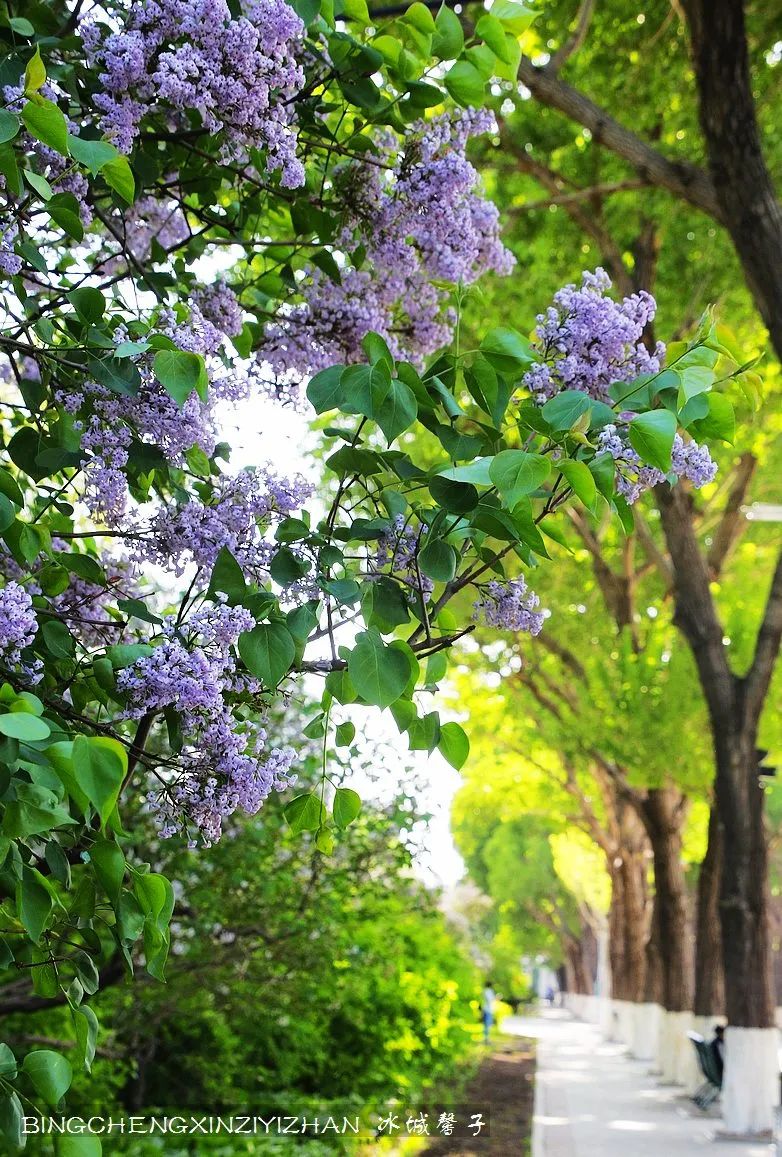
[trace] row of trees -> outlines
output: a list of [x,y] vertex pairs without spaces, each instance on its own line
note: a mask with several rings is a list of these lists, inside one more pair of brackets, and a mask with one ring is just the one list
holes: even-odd
[[[609,920],[614,995],[625,1001],[657,1001],[672,1013],[725,1014],[730,1025],[725,1103],[730,1128],[740,1132],[767,1129],[777,1091],[768,847],[770,838],[763,751],[778,746],[779,683],[771,681],[782,635],[782,565],[778,525],[747,522],[743,513],[750,504],[779,501],[778,368],[771,355],[763,364],[763,404],[736,396],[738,420],[716,484],[702,497],[658,486],[653,501],[635,508],[633,532],[621,539],[599,522],[572,512],[568,540],[574,561],[558,568],[552,619],[544,637],[501,659],[513,673],[503,684],[504,705],[514,721],[506,743],[525,767],[537,760],[559,782],[565,814],[602,850],[613,891]],[[656,288],[664,318],[717,301],[747,347],[763,347],[765,325],[777,358],[782,351],[779,284],[782,216],[769,173],[779,160],[779,135],[773,112],[778,83],[774,36],[765,6],[726,0],[716,4],[661,5],[640,15],[633,5],[551,5],[519,67],[524,87],[504,119],[497,178],[514,190],[515,251],[536,264],[548,284],[576,271],[570,254],[577,245],[600,258],[623,290]],[[677,1066],[672,1052],[665,1064],[672,1076]],[[561,36],[561,21],[571,20],[569,36]]]
[[[570,334],[567,290],[537,345],[510,326],[482,324],[474,342],[464,341],[463,301],[469,285],[514,265],[499,236],[499,216],[466,152],[475,138],[499,139],[489,103],[516,95],[522,41],[535,15],[513,0],[500,0],[473,24],[423,4],[371,17],[363,0],[169,0],[91,5],[46,0],[0,12],[3,100],[0,110],[2,352],[0,508],[0,962],[9,1010],[61,1009],[63,1029],[43,1045],[22,1032],[0,1047],[0,1128],[9,1147],[24,1143],[23,1114],[62,1106],[76,1074],[90,1073],[107,1042],[101,993],[120,974],[163,982],[174,945],[198,970],[214,948],[209,919],[229,908],[237,939],[247,916],[206,883],[222,864],[234,881],[253,856],[241,839],[273,840],[279,829],[258,833],[246,820],[281,792],[287,828],[330,858],[362,813],[358,793],[336,773],[334,750],[349,748],[365,709],[388,709],[404,745],[465,765],[470,744],[462,728],[432,706],[454,645],[480,623],[539,633],[543,616],[524,576],[560,538],[570,506],[632,523],[627,488],[707,482],[715,469],[704,442],[727,433],[718,378],[748,382],[746,367],[705,316],[668,371],[640,338],[655,309],[647,295],[615,304],[603,273],[587,274],[577,296],[582,325]],[[319,494],[296,473],[234,469],[220,428],[231,405],[261,395],[323,415]],[[201,869],[171,863],[156,842],[135,838],[138,813],[153,816],[159,837],[204,859]],[[308,902],[308,847],[285,894],[291,929]],[[313,714],[289,733],[278,726],[280,702],[311,697]],[[142,1103],[156,1064],[141,1030],[133,1061]],[[234,949],[224,975],[233,1016],[244,992]],[[312,741],[319,747],[318,778],[293,784]],[[351,1044],[354,1025],[329,1026],[356,1064],[366,1054]],[[328,1066],[313,1056],[308,1080],[328,1082]],[[97,1139],[80,1138],[69,1151],[95,1154]],[[419,1001],[438,1000],[438,968]],[[377,997],[399,1002],[398,975]],[[286,1064],[266,1042],[269,1067]],[[245,929],[261,945],[267,927]]]

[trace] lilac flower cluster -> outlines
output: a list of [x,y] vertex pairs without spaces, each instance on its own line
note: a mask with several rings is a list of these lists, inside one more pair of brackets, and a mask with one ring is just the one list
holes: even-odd
[[304,303],[287,311],[267,327],[265,347],[260,355],[279,375],[309,373],[336,362],[352,362],[362,358],[361,341],[370,330],[383,335],[395,357],[418,362],[450,341],[456,316],[448,306],[448,292],[433,282],[470,284],[488,270],[508,274],[515,260],[499,239],[498,209],[477,191],[480,176],[464,155],[469,138],[497,129],[492,113],[470,109],[415,123],[405,150],[398,159],[396,138],[386,133],[378,141],[377,155],[339,167],[334,174],[335,189],[346,206],[347,223],[338,243],[346,253],[362,248],[366,255],[366,266],[343,270],[339,284],[314,269],[303,287]]
[[287,187],[299,187],[304,181],[304,168],[297,159],[293,96],[303,87],[304,73],[297,59],[303,44],[304,24],[285,0],[243,0],[241,16],[234,18],[227,0],[134,0],[121,32],[109,32],[95,23],[83,23],[81,31],[90,64],[102,68],[100,79],[105,91],[94,98],[103,115],[103,128],[122,152],[130,152],[145,115],[174,112],[174,124],[185,128],[187,112],[196,111],[209,134],[221,134],[223,160],[244,160],[251,148],[266,149],[268,171],[281,169],[281,183]]
[[17,666],[21,664],[21,651],[32,643],[37,631],[37,622],[30,594],[15,581],[8,581],[0,591],[0,661],[7,666]]
[[538,611],[539,599],[536,594],[528,589],[525,579],[521,576],[503,583],[495,580],[488,583],[482,588],[482,595],[474,604],[473,619],[495,628],[516,632],[525,631],[534,636],[539,634],[543,626],[546,616],[545,612]]
[[[614,459],[617,468],[616,477],[616,491],[632,504],[645,492],[666,479],[666,475],[655,467],[643,464],[642,460],[627,440],[626,430],[610,423],[600,431],[597,445],[598,453],[607,453]],[[680,479],[688,479],[697,489],[713,481],[718,467],[711,458],[708,448],[693,441],[686,442],[676,433],[672,450],[672,473]]]
[[230,550],[247,576],[260,580],[266,576],[275,547],[263,537],[268,525],[299,510],[312,493],[312,487],[299,475],[286,480],[266,469],[255,468],[232,475],[224,475],[216,481],[209,504],[192,497],[183,506],[162,508],[152,520],[149,537],[145,537],[138,547],[145,560],[166,564],[173,562],[180,573],[189,559],[205,569],[212,569],[221,547]]
[[612,284],[604,269],[598,268],[594,273],[584,272],[580,288],[570,283],[556,293],[551,307],[537,318],[535,349],[540,359],[524,376],[523,384],[540,404],[564,390],[579,390],[600,401],[610,401],[608,390],[615,382],[631,382],[642,374],[658,372],[665,356],[665,346],[659,342],[652,354],[642,342],[643,331],[656,314],[656,303],[651,295],[643,291],[617,302],[606,295]]
[[184,739],[183,752],[168,773],[160,769],[166,786],[149,799],[157,813],[164,836],[195,829],[206,846],[220,838],[223,819],[239,809],[255,814],[271,790],[287,787],[295,755],[291,748],[273,749],[262,758],[267,736],[261,725],[235,718],[229,700],[235,690],[261,691],[256,684],[237,675],[233,650],[241,633],[252,628],[255,621],[247,610],[219,604],[196,611],[185,624],[170,616],[163,626],[164,641],[150,654],[118,674],[117,686],[128,698],[128,718],[138,718],[172,709],[179,713]]
[[118,395],[98,383],[89,383],[83,392],[60,393],[57,399],[69,413],[86,415],[78,420],[82,428],[81,447],[87,457],[84,469],[86,481],[85,499],[93,517],[113,527],[121,526],[127,510],[128,488],[125,473],[129,451],[134,436],[159,448],[172,465],[182,465],[187,450],[197,446],[210,456],[213,452],[217,440],[211,404],[218,399],[214,396],[205,404],[194,391],[181,406],[163,388],[149,368],[141,365],[142,384],[136,396]]
[[[144,262],[149,258],[154,242],[166,251],[174,249],[189,238],[190,230],[184,213],[177,202],[165,200],[150,195],[141,197],[122,214],[121,223],[124,242],[129,253],[137,262]],[[112,273],[125,266],[126,260],[122,255],[118,255],[103,264],[107,272]]]
[[[56,193],[70,192],[78,201],[80,217],[85,228],[91,224],[94,214],[88,200],[89,184],[85,176],[74,169],[71,160],[23,131],[18,142],[25,152],[34,154],[39,162],[36,167],[40,175],[45,177]],[[19,115],[27,100],[23,75],[18,84],[4,86],[3,95],[9,109]],[[62,95],[48,79],[39,90],[41,96],[55,104]],[[68,131],[72,136],[79,136],[79,125],[66,115],[65,120]]]
[[22,258],[14,251],[14,245],[18,232],[15,222],[10,221],[6,224],[0,223],[0,271],[10,276],[16,276],[22,270]]
[[224,281],[218,280],[210,286],[197,288],[191,296],[192,308],[198,310],[201,316],[211,323],[223,334],[230,337],[238,336],[243,330],[242,311],[234,292]]
[[393,576],[412,588],[416,595],[428,597],[434,589],[434,582],[428,577],[418,573],[420,569],[417,565],[417,555],[420,548],[420,541],[423,528],[415,528],[407,523],[401,515],[395,518],[390,528],[384,532],[378,540],[377,545],[371,564],[373,569],[382,569],[388,567]]
[[179,324],[172,310],[166,309],[161,310],[159,320],[161,327],[181,349],[206,355],[213,355],[218,353],[226,336],[237,336],[243,329],[242,312],[235,294],[224,282],[217,281],[214,285],[195,290],[190,299],[190,313],[188,322]]

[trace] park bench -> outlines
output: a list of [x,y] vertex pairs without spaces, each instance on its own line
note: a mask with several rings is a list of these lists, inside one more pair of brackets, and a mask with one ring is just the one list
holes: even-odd
[[688,1031],[687,1035],[694,1045],[697,1054],[699,1066],[705,1079],[703,1083],[691,1098],[700,1109],[707,1110],[720,1094],[722,1082],[722,1076],[713,1051],[702,1035]]

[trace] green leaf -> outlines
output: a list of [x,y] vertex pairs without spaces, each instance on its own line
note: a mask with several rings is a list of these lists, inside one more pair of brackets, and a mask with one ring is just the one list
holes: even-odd
[[102,319],[106,306],[106,300],[99,289],[91,287],[83,287],[72,291],[68,297],[75,310],[84,321],[91,324],[96,324]]
[[493,480],[491,476],[491,466],[494,461],[493,457],[483,457],[462,466],[438,470],[437,475],[442,478],[454,481],[489,486],[493,485]]
[[491,10],[492,15],[502,23],[515,36],[520,36],[529,28],[538,15],[535,11],[513,0],[494,0]]
[[524,336],[514,329],[499,327],[488,332],[480,343],[480,348],[485,357],[498,369],[509,371],[530,365],[533,360],[529,341]]
[[47,210],[52,220],[58,225],[72,238],[78,242],[82,242],[84,235],[84,228],[79,213],[79,205],[74,195],[70,193],[57,193],[46,202]]
[[497,487],[505,503],[512,509],[521,498],[535,491],[550,473],[551,463],[547,457],[528,453],[522,450],[507,450],[499,453],[493,460],[489,469],[490,478]]
[[462,515],[472,510],[477,506],[479,499],[478,492],[475,487],[469,484],[453,481],[438,475],[431,479],[428,484],[430,493],[437,504],[450,513]]
[[234,606],[243,602],[246,594],[246,583],[243,572],[239,564],[227,547],[222,547],[217,555],[210,579],[209,594],[212,598],[218,592],[226,594],[229,605]]
[[102,359],[90,358],[88,364],[91,375],[114,392],[125,395],[133,395],[137,393],[141,380],[139,370],[131,361],[113,356]]
[[174,893],[170,882],[162,875],[154,873],[137,876],[134,885],[134,892],[144,916],[144,947],[147,971],[157,979],[164,980],[163,968],[168,954],[170,939],[168,928],[174,906]]
[[315,831],[319,829],[326,819],[326,810],[319,796],[314,793],[303,793],[293,798],[285,805],[283,812],[286,820],[294,834],[298,834],[303,831]]
[[86,1071],[90,1072],[96,1049],[99,1024],[96,1015],[88,1005],[83,1005],[71,1009],[71,1015],[78,1048],[77,1055]]
[[24,178],[28,183],[39,195],[45,201],[49,200],[53,195],[53,191],[51,186],[45,178],[35,173],[28,170],[23,170],[23,174]]
[[22,877],[17,888],[19,919],[32,940],[38,944],[54,907],[54,900],[42,876],[37,870],[24,865],[22,869]]
[[28,62],[25,70],[24,79],[24,95],[30,96],[38,92],[46,80],[46,71],[40,53],[39,47],[36,47],[35,53]]
[[97,840],[90,849],[90,858],[99,881],[114,906],[118,905],[125,873],[125,859],[122,851],[116,842],[109,840]]
[[351,788],[336,788],[333,805],[333,817],[335,825],[341,829],[347,828],[357,817],[361,808],[361,800],[358,794]]
[[346,721],[337,726],[335,734],[335,744],[339,747],[349,747],[355,737],[356,731],[355,725],[351,721]]
[[282,587],[289,586],[307,574],[311,568],[311,563],[307,560],[299,557],[288,546],[282,546],[276,552],[270,564],[269,572],[273,580]]
[[9,20],[9,25],[13,31],[22,36],[29,38],[35,35],[35,31],[34,27],[30,21],[23,17],[14,17]]
[[181,350],[160,350],[155,356],[153,362],[154,373],[169,394],[180,406],[184,403],[200,381],[205,371],[204,359],[201,355]]
[[119,156],[118,151],[114,145],[104,140],[90,140],[69,135],[68,144],[70,155],[81,164],[85,166],[92,175],[96,176],[105,165]]
[[0,109],[0,144],[10,141],[16,137],[20,128],[20,122],[18,117],[7,109]]
[[70,1087],[73,1075],[71,1065],[65,1057],[51,1050],[36,1050],[27,1054],[22,1065],[22,1070],[30,1079],[39,1095],[52,1107],[56,1106]]
[[24,1114],[21,1102],[18,1096],[15,1092],[0,1091],[0,1135],[15,1149],[20,1149],[24,1147],[26,1140],[26,1135],[23,1131],[23,1118]]
[[29,101],[23,108],[21,114],[22,119],[29,133],[37,140],[53,149],[62,155],[68,156],[68,135],[65,117],[57,105],[50,101],[39,98],[35,101]]
[[[395,364],[394,359],[384,338],[371,330],[362,340],[361,345],[370,363],[374,365],[381,361],[386,363],[389,369],[393,373]],[[405,16],[409,15],[409,8]]]
[[294,660],[296,651],[294,639],[287,628],[281,623],[258,624],[250,631],[242,634],[239,639],[238,648],[242,659],[250,672],[260,678],[266,688],[273,689],[288,672]]
[[468,737],[460,725],[454,722],[449,722],[441,725],[438,748],[447,762],[457,770],[461,769],[469,756],[470,746]]
[[411,388],[403,382],[395,379],[391,382],[388,393],[376,412],[375,419],[383,432],[389,445],[394,441],[396,437],[411,426],[417,417],[418,407],[415,396]]
[[47,738],[51,732],[51,728],[45,721],[25,712],[10,712],[0,716],[0,734],[26,742],[36,742]]
[[688,428],[696,438],[709,440],[716,439],[722,440],[730,444],[734,443],[735,433],[735,413],[733,405],[727,397],[718,393],[711,393],[708,398],[709,411],[706,416],[690,424]]
[[458,557],[454,548],[449,544],[441,540],[434,540],[426,544],[420,552],[419,557],[419,565],[422,572],[429,577],[437,581],[450,582],[456,572]]
[[345,413],[358,413],[372,419],[376,417],[391,388],[391,371],[385,360],[371,365],[360,365],[350,366],[342,372],[341,379],[344,396],[341,408]]
[[344,367],[336,365],[327,368],[314,375],[309,384],[306,391],[308,399],[317,413],[320,414],[340,407],[344,394],[341,379]]
[[352,681],[366,702],[382,708],[389,706],[404,692],[411,673],[411,667],[407,654],[385,645],[379,632],[375,628],[357,635],[357,644],[348,656],[348,670]]
[[73,767],[80,787],[96,810],[104,827],[117,805],[122,784],[128,768],[127,750],[117,741],[106,737],[87,737],[79,735],[74,739],[72,753]]
[[542,416],[555,432],[570,430],[582,415],[591,411],[593,403],[592,399],[583,392],[574,390],[566,390],[556,395],[544,404],[541,410]]
[[0,1043],[0,1077],[11,1081],[15,1079],[17,1075],[17,1064],[15,1056],[10,1047],[4,1043]]
[[106,655],[114,669],[121,669],[130,666],[142,658],[146,657],[152,653],[153,649],[149,644],[139,643],[117,644],[106,648]]
[[562,459],[556,465],[557,470],[562,474],[577,497],[587,506],[591,506],[597,496],[597,489],[594,477],[589,468],[584,462],[573,460]]
[[450,95],[459,103],[465,106],[480,104],[483,100],[485,82],[479,71],[466,60],[459,60],[447,71],[443,82]]
[[432,53],[443,60],[456,59],[464,48],[464,36],[460,20],[450,7],[444,4],[439,10],[435,19],[435,32],[432,43]]
[[108,185],[128,204],[132,204],[135,196],[135,181],[127,157],[123,156],[117,156],[102,165],[100,171],[101,175]]
[[671,453],[677,426],[675,415],[666,410],[660,409],[640,414],[633,418],[629,426],[629,442],[644,462],[666,473],[671,470]]
[[478,20],[475,29],[476,33],[502,62],[510,63],[512,58],[505,27],[497,18],[489,13],[485,13]]

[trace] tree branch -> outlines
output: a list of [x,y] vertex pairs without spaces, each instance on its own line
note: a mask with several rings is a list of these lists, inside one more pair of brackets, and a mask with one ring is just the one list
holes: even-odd
[[741,510],[757,464],[756,460],[751,453],[744,453],[739,460],[725,507],[707,556],[707,563],[711,577],[715,579],[719,577],[723,567],[745,524]]
[[566,207],[581,201],[600,199],[618,192],[637,190],[649,187],[649,181],[638,178],[614,182],[608,182],[588,187],[580,187],[571,191],[554,194],[549,198],[537,201],[529,201],[513,207],[512,211],[517,213],[534,211],[548,208],[552,206],[561,206]]
[[[567,199],[574,192],[562,176],[521,149],[506,125],[501,132],[503,147],[513,155],[519,168],[531,176],[554,196],[563,198],[562,206],[573,221],[581,230],[593,239],[600,248],[603,262],[608,268],[619,291],[626,296],[632,293],[632,281],[624,264],[621,249],[601,223],[599,216],[578,204],[583,190],[574,190],[580,195],[577,200]],[[511,212],[525,211],[527,206],[514,207]]]
[[643,179],[674,194],[720,222],[724,219],[711,178],[703,169],[688,162],[669,159],[612,117],[602,108],[580,92],[560,79],[550,65],[536,66],[526,57],[522,56],[518,78],[540,102],[558,111],[589,130],[594,141],[603,145],[630,164]]
[[559,71],[568,59],[580,49],[585,41],[595,6],[595,0],[582,0],[577,16],[576,25],[571,35],[565,42],[551,57],[550,66],[555,72]]
[[760,718],[782,641],[782,549],[778,557],[761,625],[757,637],[753,660],[745,679],[745,691],[744,704],[746,715],[752,726],[756,725]]

